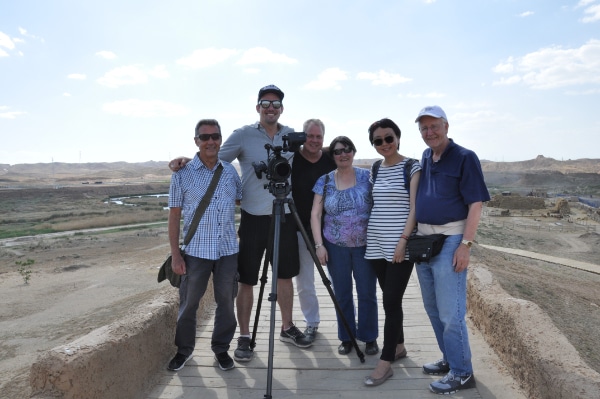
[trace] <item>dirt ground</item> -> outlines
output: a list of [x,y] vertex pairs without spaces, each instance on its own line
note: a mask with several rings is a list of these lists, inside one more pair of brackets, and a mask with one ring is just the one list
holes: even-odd
[[[171,289],[166,283],[158,284],[155,278],[159,267],[169,251],[165,226],[137,230],[107,233],[92,233],[55,237],[0,241],[0,301],[3,305],[0,313],[0,396],[13,399],[28,398],[31,392],[29,385],[29,368],[40,353],[55,347],[65,345],[97,328],[126,315],[133,307],[146,301],[161,289]],[[31,259],[35,262],[26,267],[32,271],[27,285],[18,270],[19,266],[14,262]]]
[[[18,399],[30,397],[29,369],[39,353],[54,347],[66,345],[74,339],[127,314],[132,307],[146,300],[161,289],[172,289],[166,285],[156,283],[157,268],[168,253],[166,224],[132,230],[41,236],[33,238],[0,240],[0,302],[4,305],[0,310],[0,391],[3,397]],[[590,366],[600,373],[600,350],[597,339],[600,328],[600,276],[562,266],[500,253],[474,246],[474,261],[485,264],[511,295],[533,301],[543,308]],[[477,239],[479,243],[521,249],[598,264],[600,260],[600,236],[597,232],[562,229],[554,220],[525,218],[483,218]],[[26,270],[32,271],[26,284]],[[539,228],[525,227],[538,224]]]

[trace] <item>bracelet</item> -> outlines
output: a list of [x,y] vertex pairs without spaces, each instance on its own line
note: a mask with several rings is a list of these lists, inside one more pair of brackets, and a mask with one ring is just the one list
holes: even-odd
[[406,240],[407,242],[409,239],[409,237],[404,234],[401,234],[401,238]]
[[323,246],[323,244],[321,243],[317,243],[319,244],[315,244],[315,249],[317,249]]

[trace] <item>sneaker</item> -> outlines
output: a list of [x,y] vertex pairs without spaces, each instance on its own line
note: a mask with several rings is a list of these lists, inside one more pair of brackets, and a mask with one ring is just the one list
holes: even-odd
[[219,367],[221,370],[225,371],[233,369],[235,366],[233,360],[228,354],[227,352],[220,352],[222,353],[215,354],[215,359],[218,361]]
[[447,362],[442,359],[432,363],[428,363],[424,365],[423,365],[422,369],[425,374],[434,375],[445,374],[449,372],[450,371],[450,367],[448,362]]
[[238,346],[234,353],[234,358],[236,361],[245,362],[252,360],[254,352],[251,347],[251,339],[248,337],[238,337]]
[[306,339],[312,343],[313,343],[316,337],[316,332],[317,334],[318,327],[307,326],[307,327],[304,332],[304,334],[306,337]]
[[296,326],[292,324],[292,325],[289,329],[285,330],[282,329],[279,337],[280,341],[285,342],[291,343],[298,347],[302,348],[306,348],[312,346],[312,341],[309,340]]
[[177,371],[182,369],[187,361],[192,358],[193,355],[191,354],[187,356],[180,353],[177,353],[174,357],[169,363],[167,367],[168,370],[173,371]]
[[465,376],[459,376],[455,375],[450,371],[445,377],[440,380],[431,383],[429,387],[431,391],[437,394],[453,394],[460,390],[474,388],[476,385],[475,379],[473,374]]
[[378,345],[376,341],[372,341],[366,343],[365,353],[368,355],[374,355],[378,353],[379,353],[379,349]]

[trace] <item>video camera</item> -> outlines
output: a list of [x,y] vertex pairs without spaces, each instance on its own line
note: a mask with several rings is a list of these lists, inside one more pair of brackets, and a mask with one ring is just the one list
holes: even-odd
[[281,155],[282,152],[294,152],[299,150],[300,146],[306,142],[306,132],[294,132],[283,136],[283,146],[273,146],[270,144],[264,144],[267,151],[267,164],[263,161],[252,163],[258,179],[262,179],[263,172],[269,181],[275,183],[286,183],[291,174],[291,166],[287,158]]

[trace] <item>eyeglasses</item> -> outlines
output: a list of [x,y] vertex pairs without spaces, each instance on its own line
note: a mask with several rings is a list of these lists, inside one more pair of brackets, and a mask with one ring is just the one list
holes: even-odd
[[342,153],[347,153],[345,154],[352,152],[352,148],[348,147],[346,147],[344,148],[334,149],[333,151],[334,155],[340,156]]
[[384,144],[383,143],[384,141],[389,144],[393,143],[394,139],[395,136],[388,135],[390,136],[386,136],[384,139],[378,138],[377,138],[373,140],[373,144],[376,146],[380,146]]
[[213,141],[217,141],[221,139],[221,134],[219,133],[214,133],[210,134],[200,134],[194,138],[201,140],[199,141],[209,141],[209,139],[212,139]]
[[275,110],[281,108],[282,104],[283,103],[279,100],[269,101],[271,100],[261,100],[257,103],[264,109],[270,108],[269,107],[271,104]]
[[428,127],[426,126],[423,126],[419,127],[419,131],[422,133],[426,133],[428,131],[432,131],[430,132],[436,133],[441,129],[442,125],[440,124],[434,124]]

